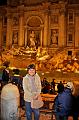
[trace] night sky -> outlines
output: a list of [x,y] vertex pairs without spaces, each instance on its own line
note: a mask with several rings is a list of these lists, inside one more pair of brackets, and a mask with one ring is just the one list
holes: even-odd
[[7,0],[0,0],[0,7],[2,5],[6,5],[7,4]]
[[[3,5],[7,5],[7,0],[0,0],[0,6]],[[73,4],[74,3],[79,3],[79,0],[68,0],[69,2],[69,3]],[[51,0],[52,1],[54,0]],[[50,0],[49,0],[49,1],[50,1]],[[66,0],[65,0],[65,1],[66,1]]]

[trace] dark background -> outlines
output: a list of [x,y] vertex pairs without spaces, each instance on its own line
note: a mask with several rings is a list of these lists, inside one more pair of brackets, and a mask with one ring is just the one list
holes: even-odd
[[[71,4],[78,3],[79,3],[79,0],[62,0],[63,1],[69,1],[67,2]],[[7,5],[7,0],[0,0],[0,6],[5,5]],[[38,0],[39,1],[49,1],[53,2],[60,1],[60,0]],[[32,3],[36,1],[38,1],[36,0],[30,0],[31,3],[31,1],[33,2]],[[15,0],[18,1],[20,0]],[[28,0],[26,0],[28,1],[30,1]]]
[[6,5],[7,4],[7,0],[0,0],[0,7],[2,5]]

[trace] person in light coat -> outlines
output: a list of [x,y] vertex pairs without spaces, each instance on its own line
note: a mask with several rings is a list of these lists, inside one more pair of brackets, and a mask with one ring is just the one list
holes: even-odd
[[35,65],[34,64],[30,64],[27,68],[27,72],[28,72],[24,78],[23,76],[23,84],[24,96],[25,104],[26,112],[26,116],[27,120],[32,120],[32,111],[34,114],[34,120],[39,120],[39,118],[40,112],[39,114],[39,109],[33,108],[31,107],[31,103],[32,99],[37,99],[37,98],[41,92],[41,83],[39,75],[36,73]]

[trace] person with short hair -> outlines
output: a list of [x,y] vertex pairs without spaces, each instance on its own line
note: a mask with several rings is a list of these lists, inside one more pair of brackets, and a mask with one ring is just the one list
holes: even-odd
[[32,111],[34,114],[34,120],[39,120],[39,114],[40,116],[39,108],[35,109],[37,108],[32,108],[31,106],[31,102],[33,99],[37,99],[39,95],[41,92],[41,83],[39,75],[36,73],[36,69],[34,64],[30,64],[27,68],[27,73],[25,77],[23,77],[23,82],[24,96],[25,104],[26,112],[26,116],[27,120],[32,120]]
[[8,84],[10,77],[9,72],[9,68],[8,70],[9,65],[7,64],[6,64],[4,69],[3,70],[2,75],[2,79],[3,85],[4,85]]
[[61,83],[60,86],[58,88],[58,94],[55,99],[54,104],[54,108],[56,119],[57,120],[68,120],[69,116],[72,116],[72,99],[73,101],[72,97],[73,83],[72,82],[68,82],[65,88],[64,87]]

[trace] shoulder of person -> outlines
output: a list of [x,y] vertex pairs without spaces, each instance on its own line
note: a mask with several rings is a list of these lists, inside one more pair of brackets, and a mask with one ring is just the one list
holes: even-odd
[[35,75],[35,77],[40,78],[40,77],[37,72]]
[[27,75],[23,77],[23,80],[29,79],[28,73]]
[[54,104],[58,99],[58,95],[57,95],[54,100]]

